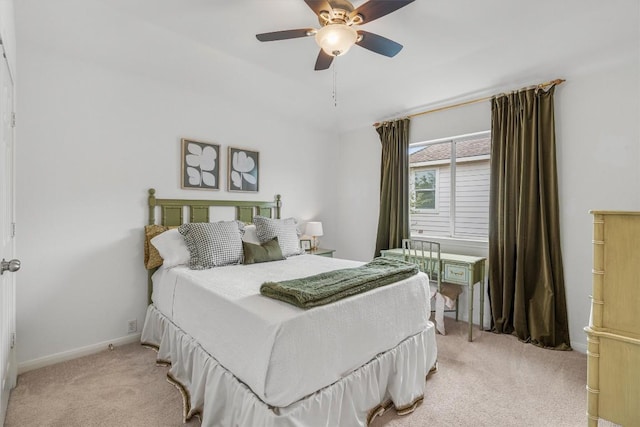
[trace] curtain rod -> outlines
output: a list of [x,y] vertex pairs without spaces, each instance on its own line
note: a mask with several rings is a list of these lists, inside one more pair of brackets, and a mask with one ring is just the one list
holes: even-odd
[[[484,97],[462,102],[429,110],[407,115],[406,118],[413,118],[419,116],[441,111],[477,103],[487,101],[498,95],[492,95]],[[564,79],[555,79],[555,80],[544,82],[537,85],[531,86],[526,87],[521,89],[522,90],[533,88],[543,89],[549,86],[557,85],[561,84],[567,80]],[[382,124],[381,122],[377,122],[372,125],[376,127]]]

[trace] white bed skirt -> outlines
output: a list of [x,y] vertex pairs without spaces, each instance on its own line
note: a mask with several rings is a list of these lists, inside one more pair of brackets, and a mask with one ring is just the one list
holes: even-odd
[[413,406],[423,398],[426,384],[425,377],[435,364],[437,355],[434,325],[429,321],[425,330],[401,342],[398,346],[377,356],[369,362],[338,381],[284,408],[274,408],[261,401],[246,385],[242,383],[210,355],[190,336],[177,327],[152,305],[147,310],[141,341],[158,349],[157,361],[172,364],[167,377],[183,389],[185,421],[199,413],[203,426],[262,426],[266,427],[321,426],[367,426],[375,409],[392,404],[400,411]]

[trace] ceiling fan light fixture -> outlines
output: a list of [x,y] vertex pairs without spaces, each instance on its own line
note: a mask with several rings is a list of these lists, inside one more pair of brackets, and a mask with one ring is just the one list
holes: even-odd
[[328,24],[318,30],[315,36],[316,42],[325,53],[332,56],[338,56],[345,53],[357,42],[358,34],[354,28],[345,24]]

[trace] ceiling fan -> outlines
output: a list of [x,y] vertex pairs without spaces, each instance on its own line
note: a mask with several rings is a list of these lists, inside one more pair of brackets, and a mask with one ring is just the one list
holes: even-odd
[[315,64],[315,70],[324,70],[329,68],[334,57],[344,54],[355,44],[374,52],[389,57],[393,57],[402,49],[402,45],[382,36],[362,30],[357,30],[353,27],[367,23],[391,13],[416,0],[370,0],[356,8],[347,0],[303,0],[315,12],[321,25],[319,29],[307,28],[288,30],[257,34],[256,38],[262,42],[314,36],[317,43],[321,48]]

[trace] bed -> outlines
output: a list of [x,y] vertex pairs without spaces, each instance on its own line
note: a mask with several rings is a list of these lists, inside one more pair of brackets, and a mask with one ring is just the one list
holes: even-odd
[[[427,375],[436,365],[435,327],[428,319],[430,311],[428,278],[422,273],[333,303],[305,309],[260,295],[260,285],[266,281],[282,281],[340,269],[358,267],[361,262],[301,254],[270,262],[219,266],[209,269],[195,270],[183,265],[164,265],[150,272],[149,291],[150,301],[142,334],[142,343],[157,349],[157,362],[171,365],[167,378],[183,393],[185,420],[198,415],[204,426],[368,426],[376,416],[393,406],[399,414],[410,414],[423,399]],[[271,202],[157,199],[152,188],[149,192],[149,223],[169,227],[185,223],[212,223],[211,212],[217,208],[232,207],[236,219],[246,224],[265,217],[282,222],[280,196]]]

